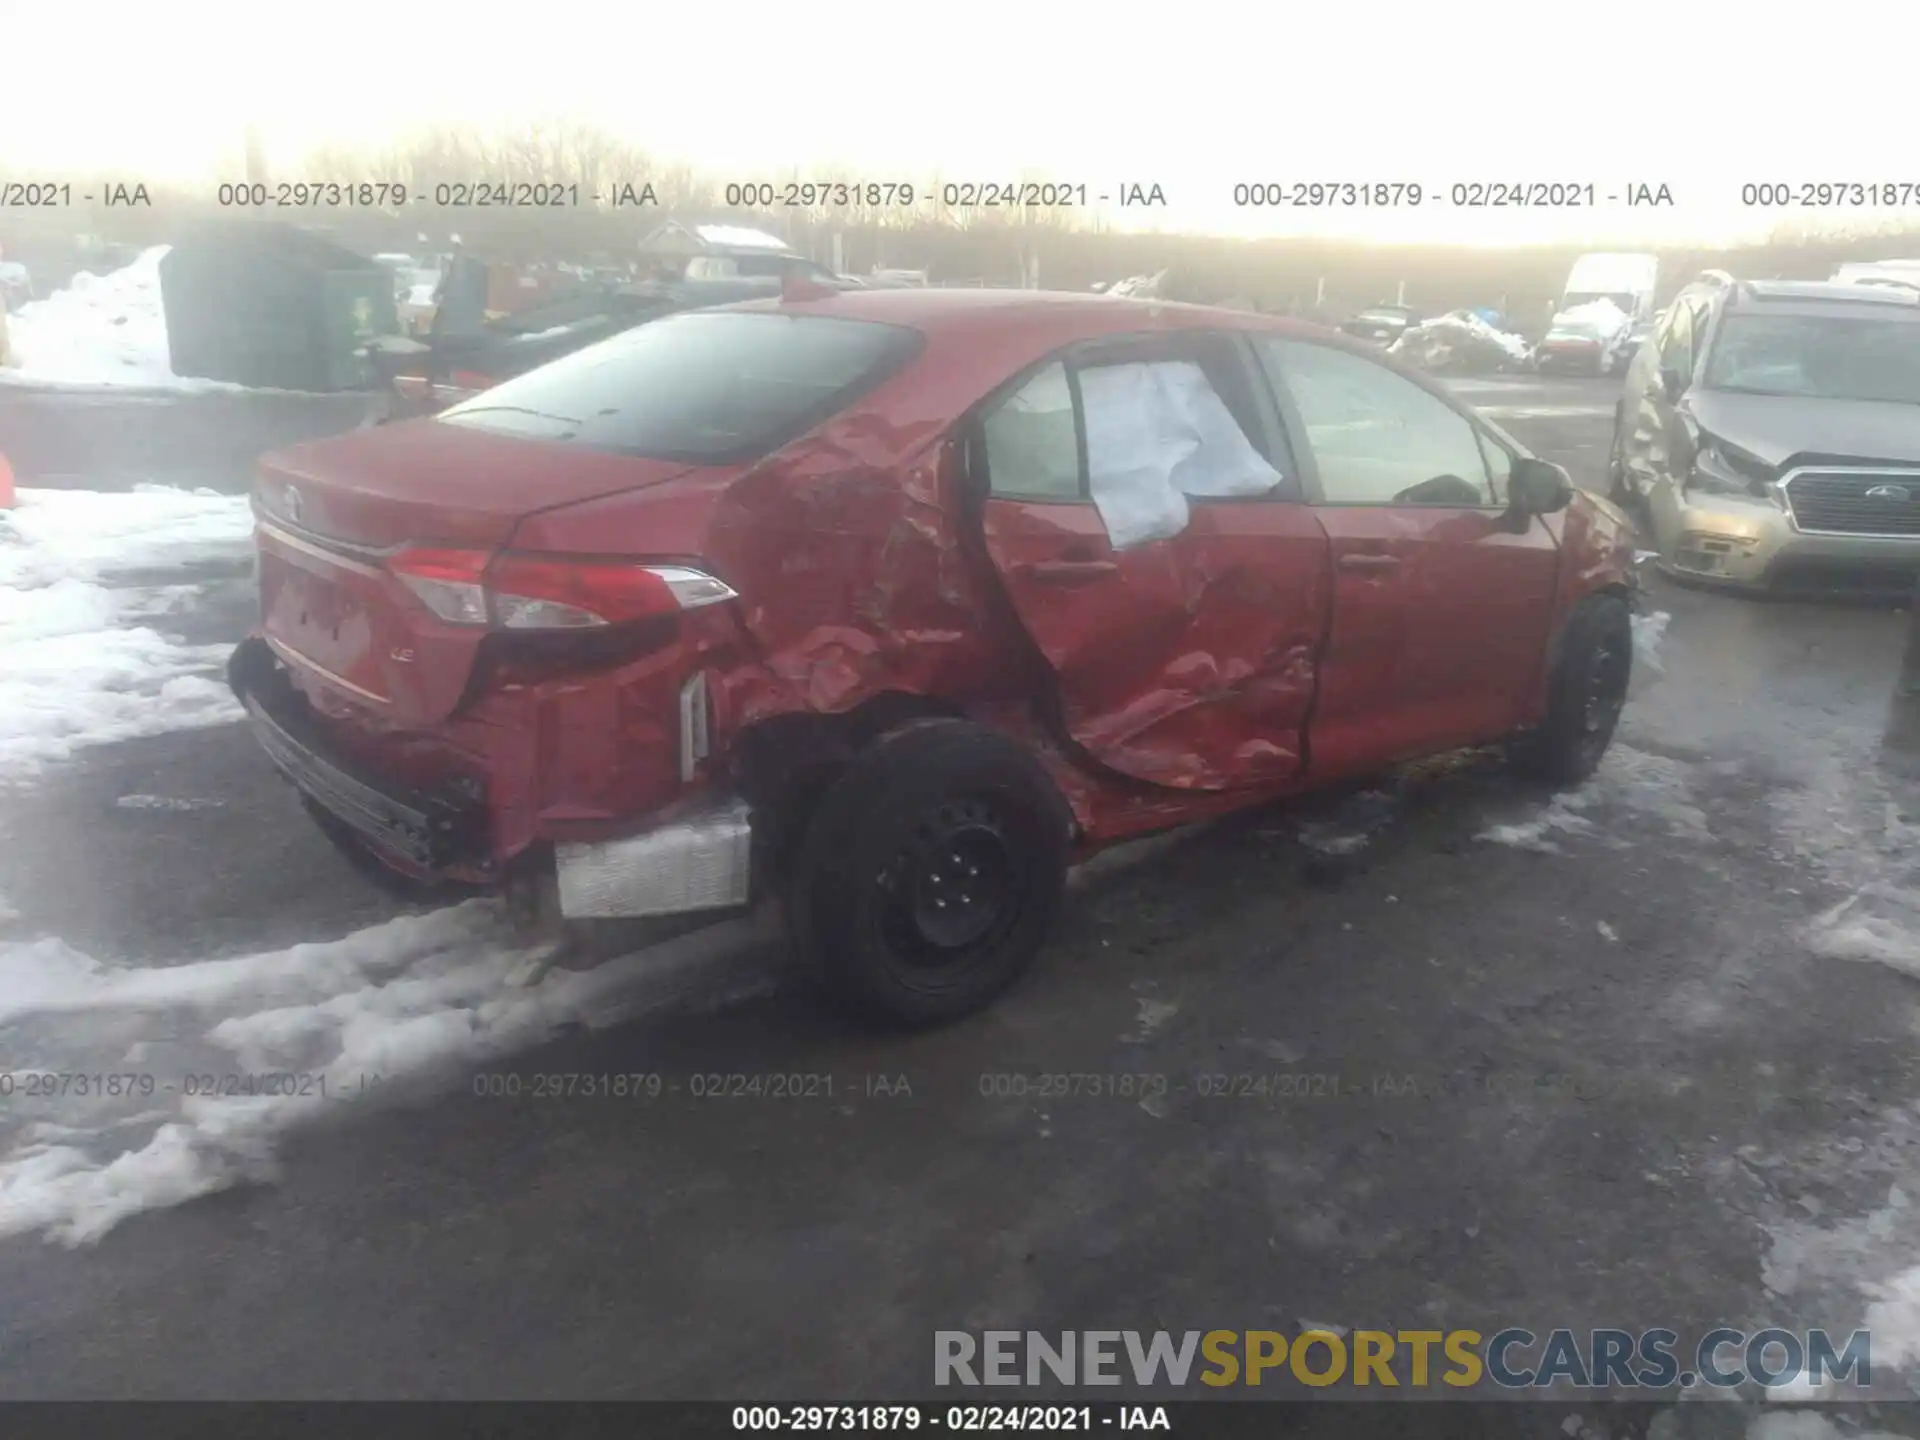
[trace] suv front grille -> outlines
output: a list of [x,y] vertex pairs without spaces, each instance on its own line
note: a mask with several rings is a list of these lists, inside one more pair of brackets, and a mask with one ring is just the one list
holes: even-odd
[[1796,525],[1802,532],[1817,534],[1920,538],[1920,470],[1865,470],[1809,468],[1793,472],[1782,486]]

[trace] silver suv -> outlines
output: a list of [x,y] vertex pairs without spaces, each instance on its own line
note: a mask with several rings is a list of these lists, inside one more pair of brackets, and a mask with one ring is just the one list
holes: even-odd
[[1910,591],[1920,573],[1920,290],[1902,286],[1743,281],[1710,271],[1682,291],[1630,365],[1616,417],[1610,471],[1614,499],[1640,516],[1667,573],[1731,587],[1803,590]]

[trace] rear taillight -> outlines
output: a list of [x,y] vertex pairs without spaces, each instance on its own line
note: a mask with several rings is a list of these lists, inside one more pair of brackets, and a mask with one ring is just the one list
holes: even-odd
[[409,547],[390,558],[389,568],[434,614],[451,623],[525,631],[570,631],[602,628],[666,616],[735,598],[735,592],[719,579],[695,569],[614,561],[423,547]]

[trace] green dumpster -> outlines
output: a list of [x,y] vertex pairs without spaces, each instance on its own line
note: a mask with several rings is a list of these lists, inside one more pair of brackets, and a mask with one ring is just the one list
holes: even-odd
[[398,321],[389,274],[369,259],[295,226],[248,219],[199,225],[180,238],[160,261],[160,280],[173,373],[263,388],[332,392],[369,386],[377,381],[360,352],[375,335],[397,333]]

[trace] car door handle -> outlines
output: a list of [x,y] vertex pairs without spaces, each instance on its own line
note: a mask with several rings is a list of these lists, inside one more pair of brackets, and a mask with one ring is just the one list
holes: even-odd
[[1048,560],[1035,562],[1025,567],[1025,573],[1035,581],[1056,584],[1069,584],[1116,573],[1118,568],[1115,562],[1108,560]]
[[1399,568],[1401,561],[1399,557],[1387,554],[1359,552],[1343,554],[1336,558],[1336,566],[1342,570],[1378,572]]

